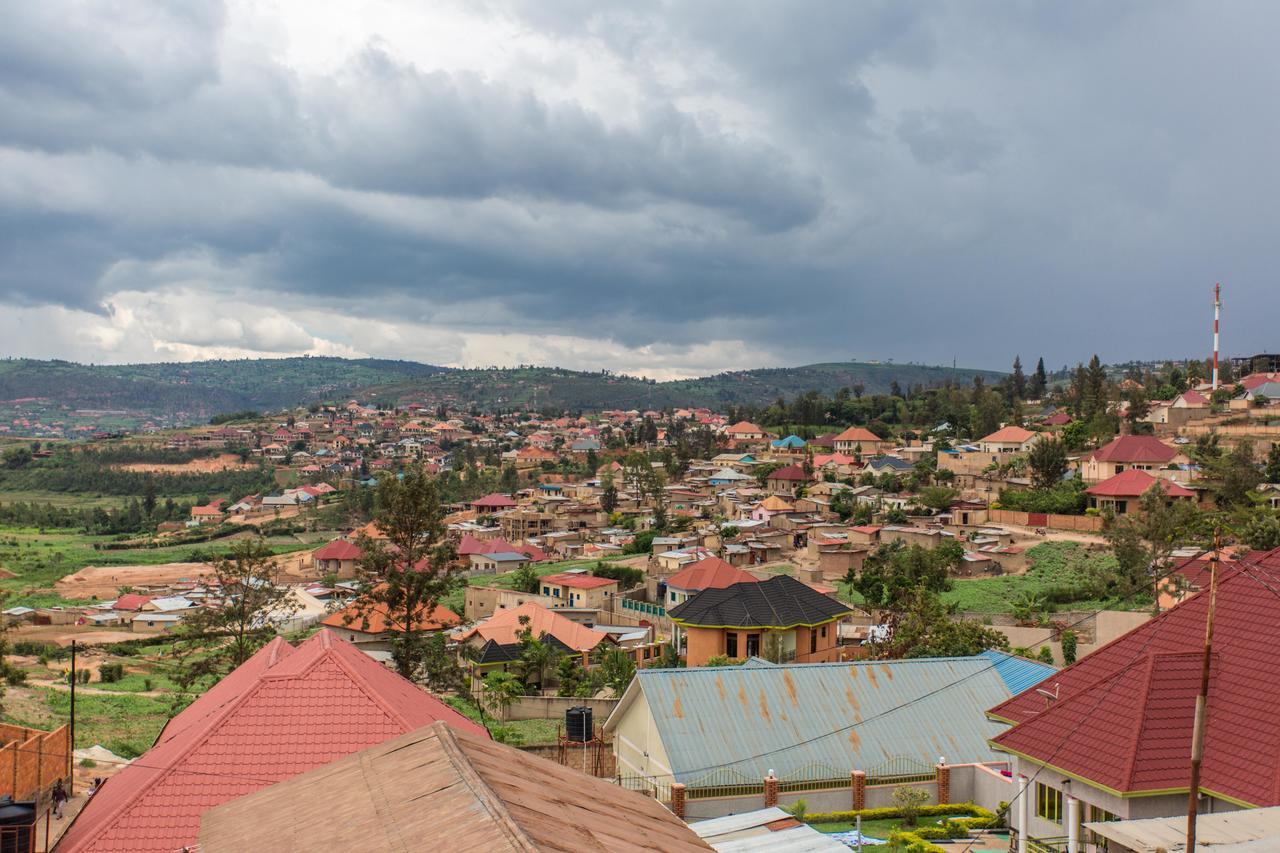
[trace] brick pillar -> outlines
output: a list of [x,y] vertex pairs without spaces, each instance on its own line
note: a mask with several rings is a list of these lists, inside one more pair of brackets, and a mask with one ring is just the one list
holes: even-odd
[[686,786],[682,783],[673,783],[671,786],[671,811],[677,817],[683,819],[685,815],[685,806]]
[[767,808],[777,806],[778,802],[779,784],[778,780],[772,772],[764,779],[764,807]]
[[948,804],[951,802],[950,797],[950,770],[949,766],[942,764],[938,764],[935,768],[936,773],[938,804]]
[[851,771],[852,809],[856,811],[866,809],[866,775],[864,771]]

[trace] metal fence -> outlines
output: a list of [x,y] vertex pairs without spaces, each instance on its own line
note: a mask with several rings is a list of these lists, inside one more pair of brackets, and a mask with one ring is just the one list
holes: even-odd
[[810,763],[794,770],[779,778],[779,793],[786,793],[844,789],[851,787],[851,777],[849,773],[842,773],[837,769],[829,765]]
[[866,785],[889,785],[933,781],[936,777],[936,769],[924,761],[906,756],[896,756],[866,770]]
[[764,778],[749,776],[732,768],[720,768],[686,784],[686,800],[725,797],[764,796]]
[[660,802],[669,805],[671,801],[670,786],[670,780],[662,780],[638,774],[620,774],[617,778],[617,783],[622,787],[654,798]]
[[646,602],[623,598],[620,602],[621,608],[625,610],[631,610],[645,615],[666,618],[666,608]]

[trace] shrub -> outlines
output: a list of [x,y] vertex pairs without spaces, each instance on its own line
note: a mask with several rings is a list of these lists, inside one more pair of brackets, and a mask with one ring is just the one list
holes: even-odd
[[1053,657],[1051,649],[1047,646],[1041,646],[1037,657],[1040,662],[1051,665],[1053,662]]
[[1064,629],[1061,635],[1061,641],[1064,663],[1069,666],[1075,662],[1077,657],[1077,637],[1074,631],[1070,629]]
[[902,819],[905,825],[911,827],[916,825],[919,811],[929,798],[928,792],[920,788],[903,785],[896,788],[893,792],[893,800],[901,814]]
[[106,683],[112,683],[117,682],[123,678],[124,674],[124,665],[120,663],[102,664],[99,670],[99,677],[101,682]]

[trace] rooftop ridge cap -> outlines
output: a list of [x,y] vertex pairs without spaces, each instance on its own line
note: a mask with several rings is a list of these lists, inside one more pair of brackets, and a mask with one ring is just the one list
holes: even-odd
[[432,724],[439,743],[462,780],[472,791],[483,808],[494,818],[494,822],[515,849],[529,853],[537,853],[538,848],[510,812],[506,805],[471,762],[464,748],[459,742],[455,732],[440,720]]

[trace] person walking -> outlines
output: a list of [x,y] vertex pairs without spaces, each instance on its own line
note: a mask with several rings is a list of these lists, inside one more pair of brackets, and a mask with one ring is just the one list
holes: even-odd
[[61,820],[63,816],[63,804],[67,801],[68,796],[64,788],[62,779],[56,780],[52,791],[53,809],[56,819]]

